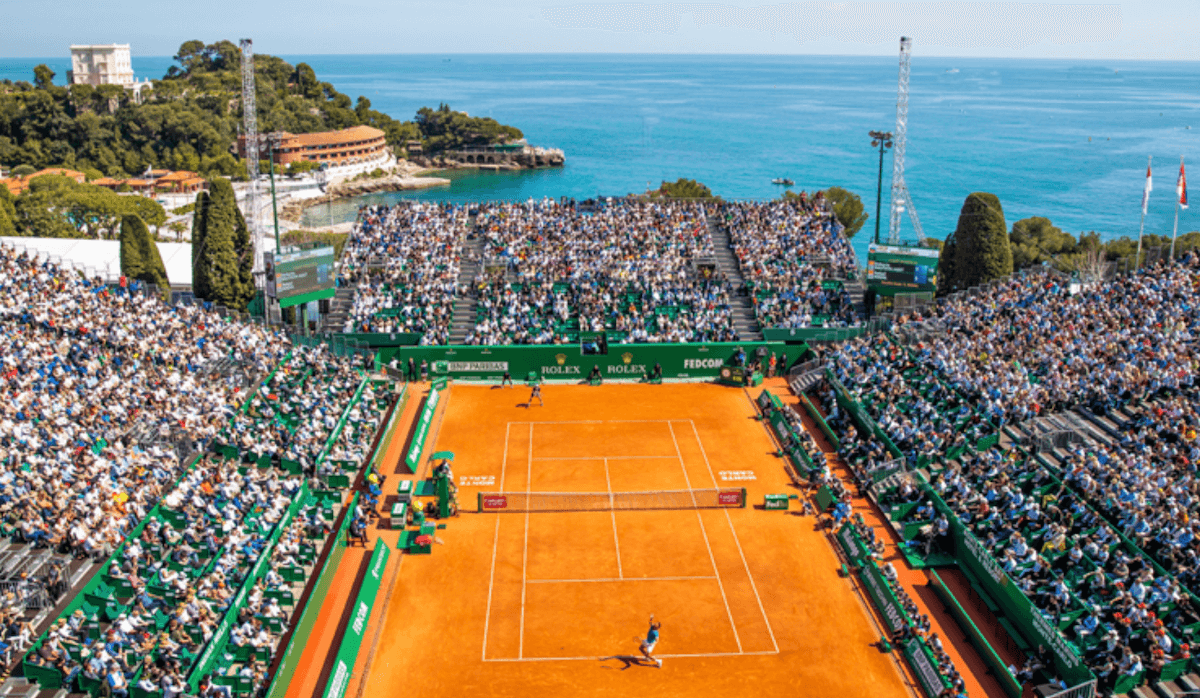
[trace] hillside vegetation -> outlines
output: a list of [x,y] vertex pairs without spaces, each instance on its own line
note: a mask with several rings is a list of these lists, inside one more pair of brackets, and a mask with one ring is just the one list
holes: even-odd
[[[139,174],[149,167],[196,171],[205,176],[244,177],[245,167],[235,153],[236,138],[243,118],[241,103],[241,50],[229,40],[208,44],[196,40],[185,42],[174,57],[175,63],[138,105],[121,86],[54,85],[55,73],[43,64],[34,69],[33,81],[0,81],[0,165],[11,168],[24,165],[37,169],[59,165],[85,172],[91,180],[100,176],[125,177]],[[412,121],[399,121],[372,108],[370,100],[360,95],[355,101],[320,79],[306,63],[292,65],[274,55],[254,55],[258,131],[318,132],[368,124],[384,131],[391,146],[399,154],[408,141],[420,141],[426,154],[459,146],[498,143],[522,138],[522,131],[489,118],[471,117],[444,104],[420,109]]]

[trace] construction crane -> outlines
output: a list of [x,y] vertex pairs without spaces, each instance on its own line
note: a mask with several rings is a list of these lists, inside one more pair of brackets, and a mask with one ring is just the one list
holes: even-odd
[[264,240],[263,227],[260,223],[259,178],[259,136],[257,130],[254,63],[252,39],[240,39],[242,74],[242,94],[245,146],[245,154],[248,179],[245,201],[245,218],[250,234],[254,258],[253,270],[257,284],[261,282],[264,267],[263,262]]
[[889,244],[895,245],[900,243],[901,214],[907,210],[919,242],[923,244],[925,240],[920,222],[904,178],[904,168],[908,107],[908,87],[910,71],[911,41],[910,37],[900,37],[900,50],[896,126],[893,139],[893,166],[889,234],[888,238]]

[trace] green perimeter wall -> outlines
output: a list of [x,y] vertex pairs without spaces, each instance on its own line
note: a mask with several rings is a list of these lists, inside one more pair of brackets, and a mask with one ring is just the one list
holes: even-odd
[[[347,547],[346,532],[352,517],[345,516],[339,529],[333,534],[332,549],[321,569],[315,572],[318,576],[318,580],[312,593],[305,604],[295,631],[285,651],[285,655],[268,691],[268,698],[283,698],[301,658],[332,582],[335,577]],[[356,491],[346,508],[352,510],[357,503],[359,495]]]
[[855,338],[867,332],[868,328],[864,326],[856,327],[831,327],[779,328],[762,328],[762,334],[766,340],[774,342],[785,342],[793,344],[817,341],[841,341]]
[[778,354],[787,352],[791,361],[800,356],[805,350],[779,342],[756,342],[689,344],[612,344],[605,355],[584,355],[580,345],[480,346],[447,346],[387,347],[379,349],[381,363],[386,364],[396,357],[403,367],[411,356],[418,365],[422,360],[429,361],[430,375],[482,380],[500,380],[506,370],[517,380],[523,380],[530,372],[545,380],[584,381],[594,365],[599,365],[605,379],[640,379],[658,363],[662,365],[664,379],[717,378],[723,367],[728,366],[738,347],[744,348],[750,361],[759,347]]

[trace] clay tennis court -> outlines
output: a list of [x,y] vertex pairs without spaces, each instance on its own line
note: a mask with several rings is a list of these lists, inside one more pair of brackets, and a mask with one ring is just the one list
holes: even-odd
[[[765,696],[909,696],[892,659],[877,648],[878,635],[847,580],[838,577],[838,560],[812,518],[758,508],[767,493],[795,493],[745,391],[708,384],[685,385],[544,386],[545,406],[523,407],[529,389],[453,385],[427,452],[453,450],[462,515],[450,520],[431,556],[405,557],[385,606],[382,594],[371,624],[383,623],[357,683],[365,696],[420,695],[612,695],[620,690],[652,690],[661,695],[714,695],[751,690]],[[739,490],[745,486],[750,506],[659,510],[521,511],[525,493],[577,492],[621,502],[633,491]],[[656,655],[664,660],[662,669],[637,658],[651,612],[663,623]],[[475,513],[479,493],[511,492],[510,505],[498,512]],[[717,502],[717,492],[694,492],[698,504]]]

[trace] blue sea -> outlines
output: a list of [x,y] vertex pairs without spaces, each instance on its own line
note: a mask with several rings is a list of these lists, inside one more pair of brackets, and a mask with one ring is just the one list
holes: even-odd
[[[897,59],[877,57],[612,55],[470,55],[342,55],[284,56],[290,62],[308,61],[319,77],[353,98],[364,94],[376,108],[402,120],[440,102],[520,128],[532,144],[563,148],[568,162],[561,170],[509,173],[451,173],[452,187],[371,197],[373,201],[404,199],[478,200],[627,194],[682,177],[697,179],[726,199],[770,199],[782,193],[770,179],[789,176],[801,191],[839,185],[860,194],[872,217],[856,240],[861,256],[873,226],[878,157],[866,132],[895,128]],[[1154,156],[1155,185],[1145,231],[1170,235],[1174,211],[1174,190],[1180,155],[1200,165],[1200,62],[1165,62],[924,58],[918,54],[912,58],[906,178],[926,235],[942,238],[954,229],[964,197],[975,190],[998,194],[1009,224],[1026,216],[1043,215],[1068,232],[1096,231],[1106,238],[1137,235],[1147,156]],[[65,56],[52,59],[0,59],[0,79],[31,79],[33,65],[45,61],[63,79],[70,60]],[[311,210],[309,225],[352,218],[356,204]],[[133,57],[138,76],[159,77],[171,63],[170,58]],[[1200,229],[1200,206],[1181,213],[1180,232]],[[884,236],[891,165],[890,154],[884,162]],[[912,237],[912,225],[904,219],[904,238]]]

